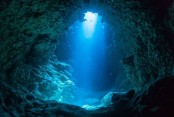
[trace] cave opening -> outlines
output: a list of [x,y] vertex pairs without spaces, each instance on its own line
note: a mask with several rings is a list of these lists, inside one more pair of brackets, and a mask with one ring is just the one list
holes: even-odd
[[62,102],[80,106],[86,108],[90,109],[98,106],[103,106],[103,98],[107,96],[109,99],[108,92],[120,92],[124,93],[131,87],[128,82],[129,82],[124,72],[119,56],[115,52],[113,44],[113,38],[115,38],[114,32],[112,28],[108,23],[103,21],[101,16],[97,13],[88,11],[84,13],[84,21],[77,21],[73,23],[63,35],[61,40],[57,46],[55,52],[55,54],[59,60],[66,63],[70,65],[72,69],[71,70],[72,75],[71,79],[75,86],[74,90],[76,93],[72,96],[77,100],[68,100]]

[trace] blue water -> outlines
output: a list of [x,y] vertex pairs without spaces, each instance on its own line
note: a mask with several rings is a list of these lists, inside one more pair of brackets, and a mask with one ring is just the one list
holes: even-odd
[[101,22],[101,17],[96,13],[87,12],[84,17],[85,21],[83,22],[77,22],[70,27],[74,32],[70,37],[73,43],[72,47],[72,59],[71,57],[72,63],[72,67],[74,70],[73,75],[76,81],[76,85],[81,88],[88,90],[96,90],[101,87],[102,87],[104,82],[105,64],[105,58],[106,58],[105,54],[106,50],[105,37],[105,26],[106,24]]
[[[120,63],[120,57],[119,59],[120,54],[115,50],[115,42],[113,42],[113,31],[110,26],[106,23],[101,22],[102,19],[103,18],[96,13],[88,12],[84,14],[84,21],[82,22],[78,21],[71,25],[66,33],[63,37],[63,40],[56,50],[56,53],[60,61],[62,61],[70,65],[72,69],[71,71],[72,77],[68,78],[75,84],[71,87],[67,86],[64,86],[69,88],[65,91],[63,91],[67,93],[60,93],[63,100],[62,102],[70,104],[78,105],[82,107],[85,105],[95,106],[96,105],[100,105],[103,97],[109,92],[115,92],[125,91],[124,87],[129,87],[129,85],[125,84],[127,80],[126,75],[123,71],[123,69]],[[72,97],[69,99],[64,99],[65,96],[67,98]]]

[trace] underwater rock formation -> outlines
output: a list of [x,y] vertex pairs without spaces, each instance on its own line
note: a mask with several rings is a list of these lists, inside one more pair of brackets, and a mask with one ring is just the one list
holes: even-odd
[[152,117],[150,116],[159,117],[170,117],[174,116],[174,112],[172,111],[174,107],[174,94],[170,92],[174,89],[174,84],[173,86],[174,81],[174,77],[165,77],[153,83],[148,89],[143,92],[142,92],[133,98],[135,99],[132,100],[131,107],[132,107],[134,112],[138,114],[135,115],[138,117],[148,117],[146,116]]
[[[166,117],[174,116],[173,110],[174,106],[174,97],[172,92],[174,84],[173,78],[174,72],[174,4],[173,0],[158,1],[156,0],[97,0],[54,0],[47,1],[37,0],[1,0],[0,3],[0,86],[0,116],[4,117],[13,116],[17,117],[22,116],[77,116],[103,116],[134,117],[157,117],[161,116]],[[66,31],[71,24],[78,20],[83,22],[83,13],[87,10],[97,12],[103,17],[103,21],[107,22],[112,28],[114,32],[109,44],[112,51],[118,53],[112,55],[119,58],[127,73],[127,76],[132,83],[135,89],[125,94],[113,94],[112,99],[112,104],[101,108],[96,110],[88,111],[80,107],[71,105],[48,101],[49,100],[57,100],[61,102],[72,101],[76,100],[76,92],[74,83],[71,79],[71,66],[58,60],[54,54],[54,49],[58,46],[60,41],[64,44],[64,40],[59,37]]]
[[[1,7],[0,16],[0,28],[1,26],[0,35],[0,66],[2,79],[1,80],[11,85],[15,88],[19,85],[25,86],[28,90],[35,93],[37,97],[41,97],[47,99],[53,97],[58,96],[58,93],[66,92],[65,89],[70,90],[70,87],[73,87],[73,82],[69,80],[71,74],[69,68],[59,69],[65,67],[66,64],[60,64],[53,54],[54,49],[59,39],[59,37],[64,31],[73,21],[73,19],[78,19],[70,12],[80,8],[78,1],[69,1],[65,2],[57,1],[44,2],[39,0],[35,1],[27,0],[29,1],[15,0],[9,1],[2,1]],[[68,20],[68,17],[71,17],[71,20]]]
[[21,87],[21,89],[15,90],[11,87],[5,84],[1,84],[0,87],[1,87],[0,94],[1,98],[0,103],[0,116],[3,117],[7,117],[11,116],[15,117],[24,116],[32,116],[53,117],[57,116],[74,117],[114,117],[112,116],[122,117],[170,117],[174,116],[174,112],[172,111],[174,107],[174,94],[172,94],[170,90],[174,88],[174,78],[172,77],[168,77],[162,79],[155,82],[145,91],[139,94],[135,94],[135,93],[134,89],[125,94],[120,94],[114,93],[112,96],[112,104],[108,105],[108,107],[104,107],[94,110],[88,110],[88,111],[77,106],[60,103],[53,101],[42,101],[38,99],[34,98],[34,96],[29,93],[26,89]]
[[[173,46],[174,42],[173,41],[173,34],[165,22],[172,21],[174,19],[168,19],[169,13],[169,8],[171,9],[173,1],[168,3],[165,1],[168,5],[167,7],[158,2],[152,2],[157,4],[151,4],[152,1],[146,1],[147,2],[141,1],[120,1],[114,0],[116,1],[110,1],[109,4],[111,7],[115,9],[115,13],[113,17],[116,15],[118,17],[114,18],[119,20],[115,21],[110,21],[117,26],[114,27],[119,27],[119,31],[115,34],[121,36],[114,40],[116,44],[118,43],[116,50],[119,50],[119,53],[125,53],[124,60],[132,62],[128,63],[123,61],[123,65],[125,66],[126,71],[128,71],[128,76],[134,85],[136,90],[141,90],[149,86],[145,86],[151,83],[154,80],[161,77],[173,75]],[[165,11],[165,15],[163,15],[160,19],[157,10],[160,9]],[[116,22],[120,21],[121,27]],[[132,60],[130,61],[130,56],[132,57]],[[156,6],[160,6],[157,8],[156,10]],[[174,13],[170,13],[170,15]]]
[[29,93],[26,89],[22,88],[17,90],[13,90],[10,86],[3,84],[1,84],[0,97],[1,95],[0,112],[0,116],[3,117],[8,117],[12,116],[15,117],[19,117],[19,116],[23,117],[30,116],[28,117],[35,116],[39,116],[46,117],[51,116],[49,117],[60,116],[67,116],[65,117],[71,116],[75,116],[73,117],[79,116],[88,115],[85,110],[79,107],[65,104],[61,103],[57,103],[56,101],[47,101],[47,102],[34,98],[34,96]]

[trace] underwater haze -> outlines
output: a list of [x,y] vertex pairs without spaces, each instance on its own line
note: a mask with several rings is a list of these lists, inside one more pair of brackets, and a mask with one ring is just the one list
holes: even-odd
[[[89,11],[84,14],[84,21],[82,22],[78,21],[72,24],[64,35],[62,40],[67,40],[66,45],[60,43],[57,48],[55,52],[59,60],[68,63],[72,68],[72,76],[71,80],[74,82],[76,89],[75,89],[77,93],[75,97],[79,98],[72,104],[83,106],[84,105],[93,105],[100,104],[103,97],[108,93],[112,91],[128,91],[121,88],[126,86],[121,86],[117,89],[116,83],[118,79],[121,84],[127,80],[126,76],[123,71],[120,60],[116,61],[118,59],[117,56],[107,55],[110,53],[108,49],[112,44],[110,41],[112,38],[113,33],[111,28],[106,22],[102,22],[102,17],[97,13],[89,12]],[[130,85],[125,88],[129,89]],[[121,74],[124,78],[120,78]],[[65,102],[71,104],[73,102]],[[57,55],[61,53],[61,56]]]

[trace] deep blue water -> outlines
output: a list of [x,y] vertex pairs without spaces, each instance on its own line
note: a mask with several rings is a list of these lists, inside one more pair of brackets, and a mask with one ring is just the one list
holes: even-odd
[[75,88],[76,86],[75,93],[76,101],[65,102],[68,103],[82,106],[87,104],[91,105],[95,105],[101,103],[101,99],[102,99],[104,95],[111,91],[126,91],[123,89],[130,86],[124,82],[127,81],[126,76],[120,63],[120,53],[117,53],[114,47],[115,42],[113,42],[113,31],[109,25],[105,22],[101,22],[102,19],[103,18],[96,13],[86,12],[84,19],[86,19],[82,22],[77,21],[70,26],[66,34],[64,34],[62,43],[58,47],[55,52],[56,52],[59,60],[69,64],[72,66],[72,76],[71,80],[75,83]]
[[104,77],[105,71],[106,45],[105,42],[105,28],[106,24],[101,22],[101,17],[97,14],[93,14],[89,12],[85,14],[85,19],[87,19],[83,22],[77,22],[70,27],[73,31],[75,28],[75,32],[71,35],[69,36],[73,43],[72,44],[72,54],[71,58],[72,62],[72,67],[74,70],[73,75],[76,80],[76,85],[79,87],[90,90],[96,90],[102,88],[105,79]]

